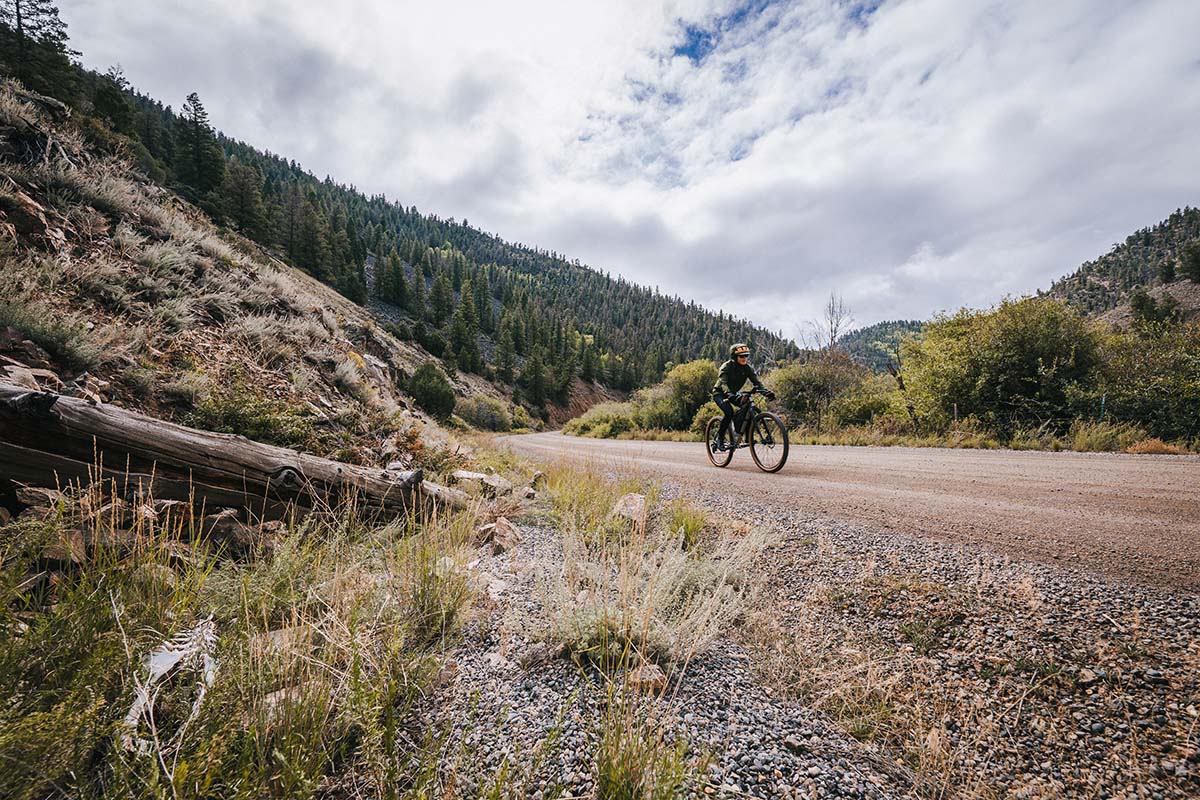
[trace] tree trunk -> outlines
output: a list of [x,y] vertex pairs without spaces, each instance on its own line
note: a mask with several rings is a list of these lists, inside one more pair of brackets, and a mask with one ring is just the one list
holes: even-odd
[[113,480],[125,495],[144,493],[159,499],[188,500],[198,507],[242,507],[263,518],[278,518],[292,508],[303,511],[333,507],[352,498],[367,509],[389,514],[407,513],[425,496],[457,506],[461,498],[423,480],[421,471],[397,472],[351,465],[252,441],[241,436],[208,432],[177,425],[114,406],[0,383],[0,478],[46,486]]

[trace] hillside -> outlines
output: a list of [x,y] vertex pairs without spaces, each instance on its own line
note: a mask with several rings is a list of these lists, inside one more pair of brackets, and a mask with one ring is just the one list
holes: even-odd
[[[85,132],[96,147],[128,153],[146,176],[192,200],[220,224],[236,230],[360,304],[377,301],[393,306],[388,318],[402,317],[406,324],[395,331],[462,370],[493,380],[516,398],[540,409],[547,399],[566,404],[574,377],[626,391],[658,380],[667,365],[698,357],[717,358],[732,341],[745,340],[770,346],[783,355],[795,352],[795,344],[748,322],[603,273],[557,253],[509,241],[454,218],[443,218],[377,195],[369,196],[327,177],[322,181],[285,156],[268,153],[215,131],[199,97],[191,95],[179,111],[134,91],[119,74],[104,76],[80,70],[76,87],[58,96],[95,117]],[[544,376],[524,374],[533,355]]]
[[[99,155],[87,145],[62,106],[5,82],[0,85],[0,242],[6,267],[0,275],[0,365],[44,369],[43,387],[131,406],[161,417],[212,430],[243,433],[257,439],[364,464],[380,463],[395,452],[395,437],[440,437],[402,389],[415,368],[429,359],[427,353],[384,332],[364,309],[243,238],[217,229],[202,212],[141,176],[119,157]],[[495,392],[479,377],[460,374],[455,380],[460,394]]]
[[[1137,287],[1172,287],[1184,278],[1181,274],[1182,261],[1189,247],[1200,245],[1200,209],[1186,207],[1174,212],[1164,221],[1131,234],[1124,242],[1117,244],[1106,254],[1085,263],[1074,272],[1054,282],[1045,294],[1065,300],[1088,315],[1099,315],[1128,302],[1131,294]],[[1183,311],[1190,313],[1200,312],[1200,305],[1182,304]],[[1185,289],[1176,293],[1181,301],[1192,295]]]
[[885,372],[889,363],[898,365],[900,344],[906,336],[919,334],[923,329],[925,323],[917,320],[891,320],[877,323],[858,329],[839,337],[838,344],[847,351],[854,360],[867,366],[876,372]]

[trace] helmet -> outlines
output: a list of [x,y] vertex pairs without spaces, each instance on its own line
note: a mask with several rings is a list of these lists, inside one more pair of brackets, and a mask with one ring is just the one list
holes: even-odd
[[741,354],[749,355],[751,351],[749,346],[744,343],[739,343],[732,346],[729,351],[731,359],[735,359]]

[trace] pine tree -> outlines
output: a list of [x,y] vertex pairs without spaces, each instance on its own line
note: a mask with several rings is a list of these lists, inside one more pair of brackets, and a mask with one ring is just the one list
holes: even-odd
[[228,163],[221,191],[223,212],[236,229],[253,239],[260,239],[266,222],[262,200],[263,176],[256,166],[246,164],[235,158]]
[[441,326],[450,314],[454,306],[453,290],[444,270],[440,270],[435,278],[431,291],[430,304],[432,315],[432,319],[435,325]]
[[1200,243],[1193,243],[1184,249],[1180,259],[1181,263],[1178,272],[1181,276],[1188,279],[1194,283],[1200,283]]
[[580,367],[580,377],[585,383],[592,384],[596,379],[596,365],[595,350],[590,344],[585,341],[582,346],[581,362]]
[[504,383],[513,383],[515,356],[511,328],[505,325],[501,332],[495,355],[497,374]]
[[541,347],[537,346],[533,351],[526,363],[521,375],[521,382],[524,398],[535,407],[540,408],[544,407],[547,396],[547,385],[546,372]]
[[98,116],[105,120],[113,131],[131,136],[135,130],[135,112],[126,95],[130,88],[129,83],[118,65],[109,69],[105,76],[98,80],[92,100],[93,108]]
[[410,313],[415,319],[420,320],[425,318],[427,312],[426,303],[426,289],[424,276],[418,268],[414,273],[407,307]]
[[176,166],[179,179],[199,195],[204,195],[221,185],[224,176],[225,166],[224,155],[216,139],[206,111],[197,93],[193,92],[188,95],[182,110],[181,156]]
[[0,0],[0,57],[4,62],[5,71],[13,75],[29,88],[68,101],[74,100],[77,78],[69,58],[79,54],[67,48],[67,26],[59,16],[58,8],[49,0]]

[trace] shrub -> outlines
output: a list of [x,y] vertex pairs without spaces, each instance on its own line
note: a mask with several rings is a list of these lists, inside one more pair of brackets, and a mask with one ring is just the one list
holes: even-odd
[[240,385],[235,385],[226,391],[211,394],[200,401],[186,419],[187,424],[211,431],[241,435],[256,441],[299,449],[313,437],[311,421],[294,413],[285,402],[257,396]]
[[527,410],[522,405],[516,405],[513,410],[512,416],[513,426],[517,429],[527,429],[533,426],[533,422]]
[[695,434],[702,436],[709,419],[715,416],[719,416],[723,413],[715,401],[709,400],[697,410],[689,427],[689,431]]
[[[824,424],[833,424],[831,408],[848,394],[860,387],[872,374],[867,368],[852,361],[843,350],[825,350],[806,361],[790,364],[771,373],[767,380],[768,385],[775,391],[782,406],[796,423],[807,424],[819,428]],[[846,409],[847,416],[856,416],[862,413],[862,401],[856,410],[851,402]]]
[[456,402],[454,391],[443,372],[431,360],[416,369],[408,382],[408,392],[419,407],[436,417],[446,419],[454,412]]
[[937,318],[927,326],[923,339],[906,341],[902,349],[909,392],[924,417],[944,425],[957,411],[960,416],[974,415],[1000,434],[1009,435],[1015,430],[1069,415],[1069,399],[1078,386],[1088,384],[1101,360],[1100,336],[1093,324],[1063,302],[1038,297],[1005,301],[991,311],[962,310],[953,316]]
[[605,403],[593,407],[579,417],[569,421],[563,428],[564,434],[596,438],[614,438],[620,434],[636,428],[632,408],[629,403]]
[[1160,438],[1149,438],[1138,441],[1126,448],[1125,452],[1131,454],[1172,455],[1179,455],[1185,452],[1181,447],[1163,442]]
[[479,395],[475,395],[457,403],[456,408],[458,415],[471,425],[480,429],[498,432],[505,432],[511,430],[513,425],[513,420],[504,403],[496,398]]
[[1124,451],[1135,443],[1145,439],[1146,435],[1145,431],[1131,423],[1088,422],[1077,419],[1071,426],[1068,436],[1071,449],[1081,452],[1115,452]]

